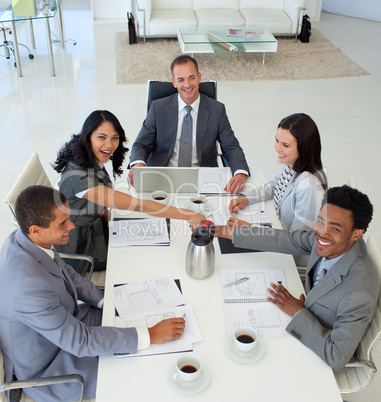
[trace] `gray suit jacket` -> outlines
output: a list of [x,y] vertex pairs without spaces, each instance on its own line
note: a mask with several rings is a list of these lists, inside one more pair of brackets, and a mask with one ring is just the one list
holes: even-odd
[[296,314],[286,329],[301,342],[312,350],[331,367],[338,368],[345,366],[354,354],[374,315],[379,293],[379,283],[378,278],[367,252],[365,243],[363,239],[358,240],[352,247],[329,271],[319,282],[316,286],[312,288],[312,276],[314,267],[321,257],[315,252],[315,239],[314,232],[298,231],[290,232],[271,229],[253,228],[243,228],[236,227],[233,234],[233,242],[235,246],[291,254],[312,253],[307,268],[305,309]]
[[[103,292],[76,272],[62,261],[62,265],[69,277],[67,281],[56,263],[19,230],[10,235],[3,245],[0,256],[0,342],[4,355],[6,380],[11,380],[13,371],[19,380],[56,375],[79,373],[85,378],[85,397],[93,397],[95,393],[97,370],[97,356],[118,353],[136,353],[137,343],[136,329],[111,328],[96,326],[89,327],[81,321],[92,305],[96,307],[103,296]],[[79,388],[77,384],[32,388],[24,390],[31,397],[39,401],[72,400],[77,400],[79,396]],[[85,302],[81,307],[78,316],[74,316],[77,298]]]
[[[223,104],[204,95],[200,94],[200,102],[197,121],[196,141],[199,166],[204,167],[217,167],[217,156],[216,141],[219,141],[223,155],[231,168],[233,174],[238,169],[249,170],[243,151],[231,127]],[[130,161],[143,160],[149,166],[167,166],[173,151],[177,136],[178,118],[178,93],[168,97],[153,101],[140,131],[132,147]]]

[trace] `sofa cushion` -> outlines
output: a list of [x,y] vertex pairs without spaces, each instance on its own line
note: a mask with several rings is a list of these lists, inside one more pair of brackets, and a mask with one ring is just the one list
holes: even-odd
[[192,10],[193,8],[193,0],[151,0],[151,6],[152,10],[156,10],[161,9],[165,10],[176,9],[187,9]]
[[149,35],[156,36],[162,36],[177,37],[177,30],[179,26],[184,27],[196,27],[198,24],[196,16],[193,10],[152,10],[152,12],[149,29]]
[[235,27],[240,27],[245,25],[245,21],[239,11],[230,9],[204,9],[200,10],[195,11],[198,21],[200,27],[212,26],[221,25],[234,28]]
[[279,35],[280,34],[286,34],[291,32],[292,25],[292,21],[288,16],[283,10],[271,9],[240,9],[241,13],[245,19],[247,28],[253,27],[256,25],[265,25],[269,29],[271,33]]
[[194,0],[193,5],[194,10],[209,9],[219,10],[224,9],[228,9],[239,10],[240,4],[240,0]]
[[253,9],[266,7],[266,9],[279,9],[283,10],[284,8],[284,0],[240,0],[240,9],[248,9],[253,8]]

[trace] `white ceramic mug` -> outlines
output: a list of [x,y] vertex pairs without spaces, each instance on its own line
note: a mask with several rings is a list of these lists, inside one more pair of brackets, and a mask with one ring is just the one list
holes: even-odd
[[199,376],[201,372],[202,368],[202,363],[200,358],[193,354],[183,356],[178,359],[176,365],[176,372],[174,375],[174,380],[176,381],[181,380],[187,382],[191,382],[196,380]]
[[258,344],[259,334],[257,329],[249,326],[241,326],[235,330],[233,340],[234,338],[234,343],[237,349],[242,352],[246,353],[252,351],[256,348]]
[[190,199],[189,208],[194,211],[198,213],[203,213],[208,210],[207,202],[207,198],[205,195],[199,194],[198,195],[192,196]]
[[168,193],[164,191],[159,190],[151,193],[151,199],[154,201],[159,202],[163,204],[167,204],[169,199],[169,195]]

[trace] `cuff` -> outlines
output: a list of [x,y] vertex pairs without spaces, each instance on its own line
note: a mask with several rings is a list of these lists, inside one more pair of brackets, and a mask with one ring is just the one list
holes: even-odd
[[137,350],[141,350],[146,349],[150,346],[150,336],[148,330],[148,328],[144,327],[138,327],[136,328],[138,341],[137,348]]
[[241,174],[245,174],[248,178],[249,174],[246,170],[239,169],[235,171],[233,176],[234,176],[241,173]]
[[102,298],[99,302],[97,306],[99,309],[102,309],[104,301],[104,298]]
[[146,165],[146,162],[142,160],[135,160],[137,161],[130,162],[130,165],[131,167],[138,163],[142,163],[142,164]]

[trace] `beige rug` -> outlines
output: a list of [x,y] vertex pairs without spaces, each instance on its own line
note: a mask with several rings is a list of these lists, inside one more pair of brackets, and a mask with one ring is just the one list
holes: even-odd
[[[217,52],[213,54],[195,54],[203,80],[232,81],[277,80],[300,80],[321,79],[368,75],[367,72],[346,56],[317,30],[313,28],[309,43],[295,42],[293,38],[288,37],[278,38],[278,51],[274,53],[267,53],[264,66],[262,62],[262,53],[226,52]],[[179,45],[176,39],[166,39],[147,40],[145,45],[141,42],[135,45],[128,45],[128,32],[118,32],[115,36],[117,79],[117,84],[140,84],[145,83],[150,79],[166,81],[170,80],[170,74],[169,67],[172,60],[181,53]]]

